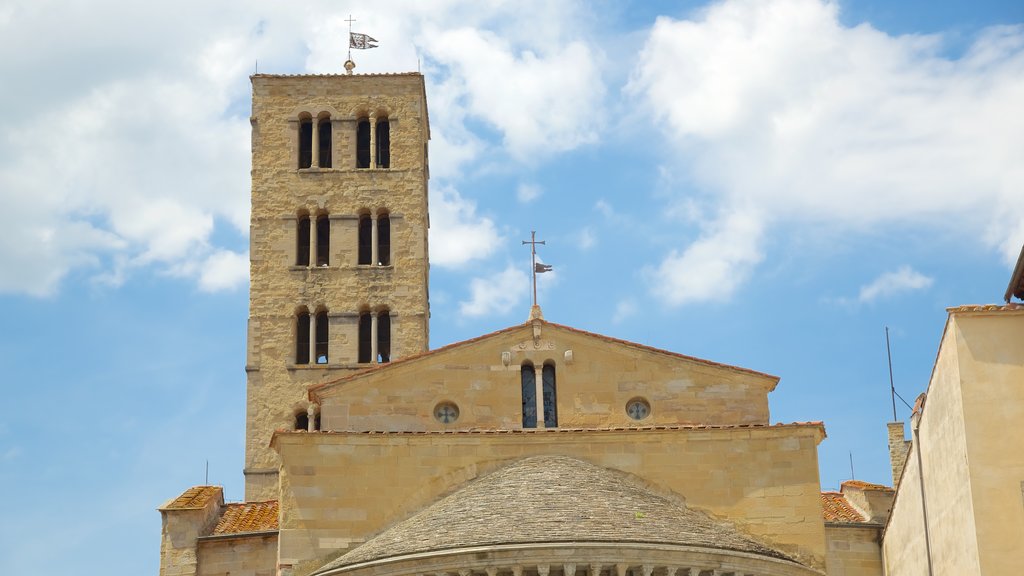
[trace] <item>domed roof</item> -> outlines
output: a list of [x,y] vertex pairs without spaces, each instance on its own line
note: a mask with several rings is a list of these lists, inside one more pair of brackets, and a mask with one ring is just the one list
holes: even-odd
[[663,544],[742,552],[793,561],[790,557],[739,532],[729,524],[714,520],[705,514],[689,508],[677,498],[655,493],[634,476],[566,456],[536,456],[517,461],[477,480],[380,533],[360,546],[321,568],[320,573],[351,565],[420,553],[492,545],[574,542],[599,542]]

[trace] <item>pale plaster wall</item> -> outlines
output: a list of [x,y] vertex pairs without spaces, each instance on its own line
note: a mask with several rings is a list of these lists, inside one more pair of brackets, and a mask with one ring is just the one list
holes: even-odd
[[944,333],[929,386],[927,400],[920,419],[919,437],[914,439],[909,451],[890,521],[885,531],[883,548],[887,574],[895,576],[927,574],[927,556],[924,537],[920,486],[921,470],[918,466],[915,444],[919,442],[924,472],[925,489],[932,560],[936,575],[980,574],[977,541],[974,530],[975,520],[967,453],[956,327],[951,318]]
[[833,524],[825,526],[825,533],[827,546],[826,571],[827,576],[883,576],[883,570],[880,540],[881,527],[877,526],[837,525]]
[[277,576],[277,534],[239,537],[226,539],[221,538],[208,540],[199,540],[198,545],[198,569],[197,576]]
[[[428,347],[427,173],[426,148],[429,133],[423,77],[418,74],[350,76],[253,76],[251,258],[250,310],[247,355],[247,395],[246,470],[250,473],[276,471],[278,457],[267,447],[273,429],[291,427],[295,411],[305,409],[307,384],[333,379],[365,366],[356,363],[357,315],[363,309],[389,308],[392,316],[392,346],[395,359],[423,351]],[[295,366],[295,314],[300,305],[314,311],[324,307],[330,314],[329,365]],[[333,167],[329,169],[297,169],[299,114],[305,112],[315,117],[324,111],[332,114]],[[391,169],[355,169],[354,132],[358,117],[387,115],[391,128]],[[330,216],[330,265],[326,268],[295,266],[296,220],[300,211],[307,211],[313,219],[322,212]],[[357,266],[357,217],[363,213],[377,213],[385,209],[391,216],[391,266]],[[247,481],[246,499],[272,498],[271,479]]]
[[[527,360],[539,367],[548,362],[555,364],[559,428],[684,424],[766,424],[769,418],[767,393],[778,381],[772,376],[633,347],[543,322],[536,345],[533,340],[534,325],[526,324],[471,342],[333,384],[314,392],[322,414],[323,430],[373,430],[518,429],[522,427],[521,365]],[[440,423],[433,417],[434,406],[443,401],[456,403],[460,409],[459,420],[451,424]],[[633,420],[624,412],[627,401],[640,396],[648,400],[652,413],[641,421]],[[501,362],[504,351],[512,357],[507,367]],[[572,361],[566,361],[566,351],[571,351]]]
[[389,526],[409,516],[467,482],[519,458],[540,454],[565,454],[637,475],[657,489],[670,491],[685,498],[687,504],[733,522],[736,526],[815,566],[823,569],[826,550],[820,500],[816,446],[822,437],[822,429],[815,425],[793,425],[776,427],[735,429],[591,431],[564,434],[559,432],[431,434],[278,433],[274,442],[282,457],[280,562],[302,576]]
[[966,432],[967,456],[981,574],[1012,574],[1024,571],[1024,495],[1021,490],[1024,479],[1024,310],[954,313]]

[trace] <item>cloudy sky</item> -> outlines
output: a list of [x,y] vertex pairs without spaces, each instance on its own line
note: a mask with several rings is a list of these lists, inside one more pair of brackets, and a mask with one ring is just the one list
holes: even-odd
[[383,1],[128,2],[124,0],[0,0],[0,376],[6,401],[0,404],[0,488],[9,497],[0,514],[0,573],[155,574],[160,524],[156,506],[208,475],[234,500],[242,498],[250,73],[337,73],[344,62],[348,14],[381,48],[356,54],[359,72],[423,71],[431,116],[432,347],[525,321],[529,303],[529,252],[520,244],[535,229],[554,273],[542,276],[541,303],[549,320],[781,376],[771,400],[773,421],[824,420],[830,437],[820,447],[822,488],[833,489],[847,477],[890,483],[884,425],[891,417],[884,326],[890,326],[897,390],[910,402],[926,385],[948,305],[1000,301],[1024,236],[1024,4],[1010,1],[730,0],[719,2]]

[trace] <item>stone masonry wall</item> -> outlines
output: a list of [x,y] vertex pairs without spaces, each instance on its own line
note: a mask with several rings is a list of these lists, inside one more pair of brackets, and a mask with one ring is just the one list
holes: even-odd
[[[429,134],[423,78],[418,74],[360,76],[253,76],[252,147],[251,277],[247,359],[247,392],[246,473],[274,475],[278,458],[267,446],[274,429],[291,427],[296,412],[305,410],[307,385],[343,376],[367,365],[356,364],[358,312],[385,309],[392,315],[392,349],[394,358],[422,352],[428,347],[427,171],[426,145]],[[330,326],[328,364],[295,365],[296,313],[303,306],[312,312],[327,310]],[[331,115],[333,168],[298,169],[299,115]],[[390,123],[390,169],[355,169],[355,121],[387,117]],[[385,211],[391,218],[391,265],[357,265],[357,228],[359,215]],[[322,213],[330,220],[329,266],[296,266],[297,224],[299,213],[308,213],[313,221]],[[247,481],[246,499],[274,498],[271,479]]]

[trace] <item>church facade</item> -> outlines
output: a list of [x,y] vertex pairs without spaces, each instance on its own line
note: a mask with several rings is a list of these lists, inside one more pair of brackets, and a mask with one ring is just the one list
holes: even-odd
[[[669,576],[882,575],[881,539],[893,498],[891,488],[847,481],[840,492],[820,492],[816,446],[826,437],[822,422],[770,424],[768,395],[779,382],[775,376],[653,348],[548,322],[536,306],[525,323],[429,351],[428,144],[430,135],[424,81],[420,74],[253,76],[251,276],[247,355],[245,502],[225,503],[219,486],[194,486],[162,505],[161,576],[250,575]],[[907,454],[901,437],[893,451],[895,462]]]

